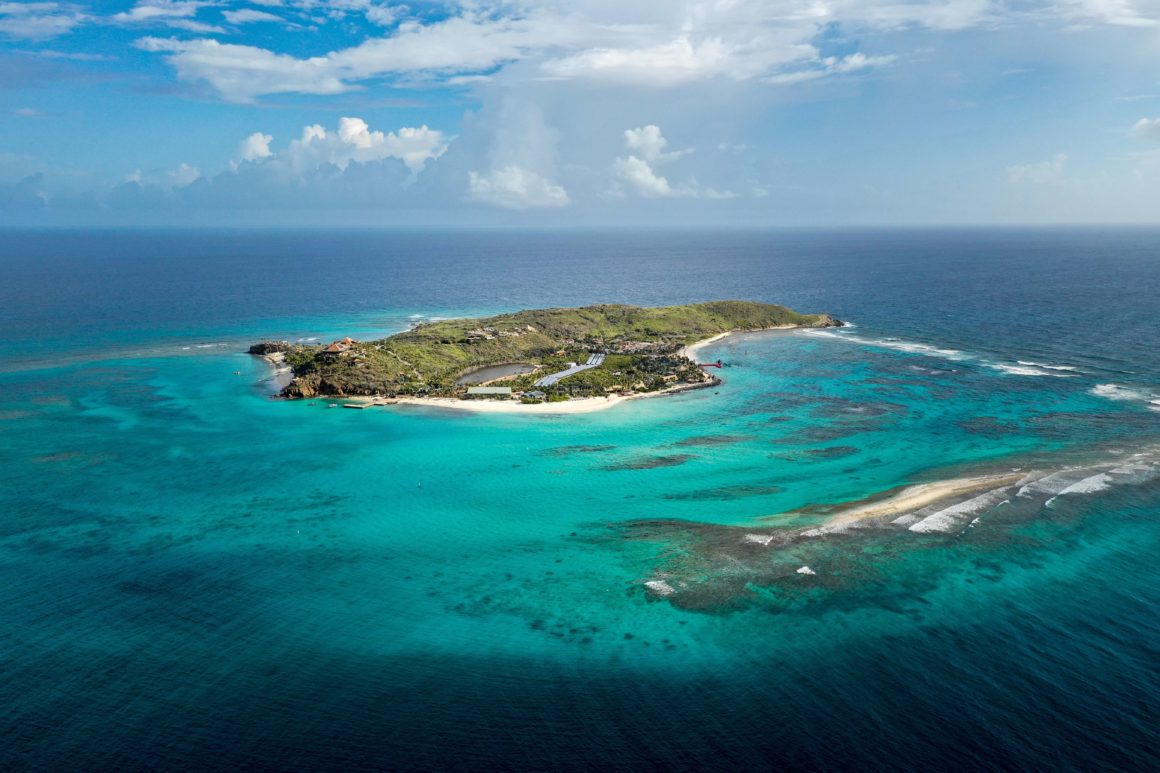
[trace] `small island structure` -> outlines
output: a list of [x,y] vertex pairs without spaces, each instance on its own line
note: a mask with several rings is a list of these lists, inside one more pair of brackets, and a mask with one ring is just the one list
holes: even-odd
[[719,301],[647,309],[623,304],[521,311],[482,319],[459,319],[419,323],[408,330],[382,339],[363,342],[345,338],[330,344],[308,345],[269,341],[253,345],[248,352],[290,369],[292,378],[279,394],[288,399],[323,397],[358,398],[403,402],[505,402],[528,406],[577,401],[584,398],[626,398],[710,386],[721,382],[690,357],[693,346],[731,333],[802,327],[839,327],[844,323],[826,314],[800,314],[782,306],[744,301]]

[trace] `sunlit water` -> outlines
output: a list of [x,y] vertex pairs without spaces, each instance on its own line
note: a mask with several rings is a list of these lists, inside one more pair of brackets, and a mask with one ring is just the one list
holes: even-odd
[[[3,648],[0,761],[5,767],[104,768],[771,768],[1156,768],[1160,580],[1160,364],[1154,326],[1160,310],[1160,234],[1146,231],[966,231],[815,234],[22,234],[5,239],[0,386],[0,642]],[[702,355],[727,362],[721,387],[569,417],[477,416],[408,407],[351,411],[272,400],[267,366],[239,352],[257,337],[308,339],[395,332],[419,318],[604,301],[656,304],[731,297],[773,301],[854,321],[850,329],[732,336]],[[1041,476],[927,520],[825,532],[830,506],[917,483],[1016,470]]]

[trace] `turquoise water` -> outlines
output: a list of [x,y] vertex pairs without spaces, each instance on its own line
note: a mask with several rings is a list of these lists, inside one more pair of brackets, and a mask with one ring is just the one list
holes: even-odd
[[[309,338],[400,329],[413,317],[567,302],[533,277],[495,305],[461,302],[473,263],[411,282],[414,298],[436,294],[425,282],[445,277],[449,301],[428,307],[399,303],[329,315],[278,279],[288,313],[241,312],[210,291],[145,283],[138,319],[126,308],[108,315],[103,332],[70,338],[100,303],[13,349],[0,381],[0,599],[3,611],[4,766],[86,768],[483,768],[916,767],[1155,768],[1158,659],[1160,418],[1152,388],[1158,364],[1141,327],[1160,268],[1144,260],[1160,243],[1128,231],[1110,254],[1079,250],[1080,262],[1041,256],[1038,275],[1062,277],[1053,292],[1028,287],[1018,309],[976,299],[952,314],[944,303],[965,285],[986,283],[1013,236],[1000,236],[950,262],[955,274],[933,282],[914,267],[975,242],[954,234],[884,235],[809,244],[836,257],[853,250],[862,265],[840,273],[798,265],[797,286],[780,288],[778,250],[802,249],[769,239],[717,246],[745,258],[706,294],[722,298],[748,275],[758,296],[853,319],[848,330],[735,335],[704,352],[728,362],[720,388],[627,403],[605,412],[567,416],[486,416],[410,407],[350,411],[274,400],[265,364],[238,352],[251,332]],[[842,504],[912,484],[1017,469],[1058,476],[1034,491],[982,503],[940,530],[918,532],[890,522],[802,538]],[[1115,269],[1100,281],[1131,310],[1115,318],[1067,296],[1097,258]],[[581,244],[613,284],[628,236]],[[40,297],[4,312],[10,331],[55,317]],[[670,292],[687,293],[713,277],[673,257]],[[81,251],[48,235],[9,261],[57,249],[63,262]],[[1078,316],[1073,326],[1029,333],[1018,320]],[[489,250],[531,249],[517,237],[492,235]],[[1045,251],[1050,233],[1018,236]],[[133,293],[96,284],[94,298]],[[228,238],[201,244],[211,258]]]

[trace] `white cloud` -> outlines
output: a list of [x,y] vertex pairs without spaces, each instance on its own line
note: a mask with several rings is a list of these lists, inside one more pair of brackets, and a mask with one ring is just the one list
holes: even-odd
[[666,178],[656,173],[647,161],[637,156],[619,157],[613,163],[613,176],[615,181],[626,184],[633,192],[647,198],[664,198],[687,194],[681,194],[672,187]]
[[563,187],[534,172],[517,165],[509,165],[499,169],[494,169],[484,175],[471,170],[468,174],[468,196],[474,200],[514,210],[523,210],[537,208],[558,208],[569,204],[569,196]]
[[[586,79],[649,87],[669,87],[715,79],[738,81],[764,80],[787,84],[865,70],[893,62],[895,54],[858,52],[828,57],[818,47],[818,34],[837,25],[846,30],[894,31],[907,29],[956,30],[1021,23],[1140,25],[1154,21],[1156,0],[1073,0],[1067,4],[1015,8],[995,0],[780,0],[692,0],[687,3],[651,1],[612,5],[605,0],[464,2],[450,17],[433,20],[406,16],[406,7],[368,0],[294,0],[276,5],[320,24],[358,14],[385,31],[354,46],[304,58],[250,45],[225,46],[212,39],[170,41],[165,47],[144,40],[140,47],[164,54],[183,79],[208,83],[230,101],[248,101],[275,93],[336,94],[375,78],[430,79],[460,84],[479,77],[494,77],[519,61],[531,64],[525,70],[549,79]],[[143,0],[136,8],[113,18],[181,25],[205,25],[193,18],[202,3],[194,0]],[[222,12],[233,24],[278,18],[263,11],[247,9]]]
[[185,163],[181,163],[178,168],[170,172],[168,172],[166,176],[169,188],[182,188],[191,184],[200,178],[201,174],[198,168]]
[[806,68],[779,73],[765,79],[768,83],[791,84],[814,80],[830,75],[852,73],[889,64],[897,59],[895,55],[867,56],[861,53],[856,53],[843,57],[825,57],[810,63]]
[[42,40],[66,34],[90,18],[77,6],[69,3],[45,2],[16,3],[11,2],[0,2],[0,35],[27,40]]
[[184,41],[171,38],[145,37],[135,44],[144,51],[167,53],[180,78],[187,81],[206,81],[227,100],[237,102],[251,102],[257,95],[291,92],[324,95],[343,93],[355,88],[342,80],[325,57],[301,59],[245,45],[225,44],[209,39]]
[[315,140],[325,140],[327,136],[327,132],[325,128],[318,124],[303,127],[302,136],[300,142],[307,144]]
[[236,10],[226,10],[221,13],[228,23],[236,25],[255,23],[263,23],[267,22],[278,23],[285,23],[283,18],[271,13],[254,9],[244,8]]
[[138,169],[125,175],[125,182],[132,182],[139,186],[149,186],[165,191],[189,187],[202,176],[201,169],[183,163],[174,169],[153,169],[149,172],[143,172]]
[[1146,117],[1141,119],[1131,128],[1130,133],[1133,137],[1145,139],[1160,139],[1160,117],[1156,118],[1148,118]]
[[249,136],[239,145],[238,154],[238,158],[242,161],[253,161],[268,158],[272,155],[269,145],[273,139],[271,135],[255,132]]
[[724,199],[735,198],[736,194],[711,188],[700,189],[695,180],[674,186],[656,167],[672,162],[693,152],[689,149],[666,153],[668,142],[657,125],[646,126],[624,131],[624,145],[631,155],[616,158],[612,165],[613,195],[625,195],[626,191],[645,198],[693,198]]
[[[342,117],[339,122],[338,137],[341,142],[353,147],[350,158],[360,162],[388,158],[399,158],[413,171],[421,170],[427,160],[441,155],[446,149],[448,141],[441,132],[429,128],[425,125],[417,128],[403,127],[396,132],[371,131],[366,122],[359,118]],[[319,127],[307,127],[312,131]]]
[[[1160,22],[1156,17],[1157,12],[1156,3],[1146,0],[1084,0],[1069,0],[1059,4],[1058,11],[1061,16],[1082,23],[1097,23],[1115,26],[1147,28],[1156,27]],[[1143,8],[1139,6],[1152,6]]]
[[1010,166],[1007,171],[1009,182],[1013,184],[1025,183],[1044,184],[1056,184],[1063,181],[1066,163],[1069,155],[1060,152],[1051,159],[1042,162]]
[[109,19],[113,24],[141,26],[160,26],[200,33],[220,33],[225,31],[221,28],[194,19],[200,10],[213,4],[204,0],[143,0],[129,10],[112,15]]
[[544,63],[542,69],[551,76],[562,78],[597,78],[636,84],[674,86],[723,74],[744,78],[744,70],[736,67],[733,52],[722,40],[715,38],[695,43],[685,37],[673,41],[638,49],[596,48],[566,57],[550,60]]
[[425,126],[401,128],[395,132],[384,132],[371,129],[363,119],[355,117],[342,117],[336,131],[329,131],[318,123],[304,127],[300,138],[291,142],[285,150],[275,154],[270,148],[272,136],[257,132],[244,139],[239,147],[238,158],[243,161],[266,159],[275,162],[287,176],[293,176],[328,165],[344,170],[352,163],[364,164],[391,158],[401,160],[412,173],[419,172],[430,159],[438,158],[447,148],[450,141],[443,133]]
[[13,114],[19,117],[26,117],[24,118],[37,117],[43,114],[40,111],[30,107],[23,107],[13,110]]
[[664,150],[668,144],[667,139],[663,136],[659,127],[654,124],[635,129],[629,129],[624,132],[625,146],[628,150],[638,152],[648,163],[672,160],[691,153],[691,149],[683,150],[665,154]]

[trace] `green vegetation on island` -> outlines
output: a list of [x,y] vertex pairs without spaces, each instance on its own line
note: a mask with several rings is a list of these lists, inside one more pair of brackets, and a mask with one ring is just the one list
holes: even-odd
[[[251,347],[249,352],[288,365],[294,377],[281,393],[287,398],[378,396],[466,396],[470,384],[485,383],[470,376],[478,371],[489,383],[506,387],[498,396],[515,396],[527,401],[553,400],[618,393],[653,392],[679,385],[698,386],[716,381],[680,352],[682,347],[722,333],[788,327],[833,327],[843,323],[825,314],[800,314],[782,306],[740,301],[721,301],[655,308],[611,305],[521,311],[482,319],[460,319],[421,323],[409,330],[375,341],[340,340],[326,345],[307,346],[282,342],[262,342]],[[545,386],[539,383],[545,376],[564,371],[577,364],[587,365]],[[507,372],[494,366],[523,365]]]

